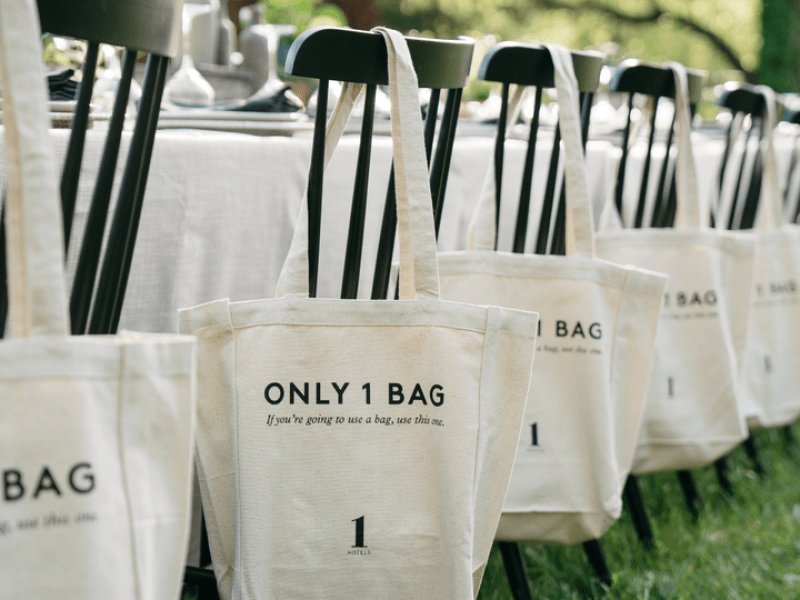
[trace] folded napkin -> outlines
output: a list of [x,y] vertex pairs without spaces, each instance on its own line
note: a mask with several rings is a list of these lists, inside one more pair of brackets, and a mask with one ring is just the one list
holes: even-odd
[[49,74],[47,78],[50,100],[53,101],[69,101],[77,99],[80,83],[72,78],[75,72],[74,70],[69,68],[58,72]]

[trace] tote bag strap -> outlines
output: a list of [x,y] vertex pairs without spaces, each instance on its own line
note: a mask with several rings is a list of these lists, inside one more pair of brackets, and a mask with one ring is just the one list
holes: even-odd
[[[420,109],[417,78],[405,39],[399,32],[380,27],[373,30],[382,35],[386,41],[389,72],[389,94],[391,101],[391,124],[393,147],[400,256],[400,299],[439,300],[439,281],[437,255],[431,199]],[[307,211],[303,206],[287,260],[284,266],[276,296],[308,298]],[[338,104],[331,121],[346,122],[349,111],[349,107]],[[336,137],[328,126],[329,137]]]
[[[575,74],[571,55],[568,49],[554,44],[544,44],[550,53],[554,67],[555,84],[559,109],[559,120],[564,148],[564,166],[567,204],[566,241],[566,252],[568,256],[594,257],[593,222],[581,138],[578,82]],[[485,185],[471,223],[468,238],[469,250],[493,250],[495,239],[494,218],[495,214],[493,189],[487,195],[486,190],[491,185]],[[490,167],[489,179],[494,180],[494,173]]]
[[[276,290],[276,298],[287,297],[309,297],[308,228],[308,205],[306,200],[308,191],[306,188],[289,251],[280,274]],[[355,102],[363,88],[362,84],[350,82],[344,82],[339,98],[326,128],[324,164],[323,169],[326,169],[348,122]]]
[[45,77],[41,54],[41,35],[37,8],[33,0],[0,0],[0,80],[2,84],[5,133],[5,161],[8,186],[5,208],[11,336],[19,338],[44,335],[66,335],[69,329],[65,302],[63,236],[53,156],[48,131]]
[[764,162],[764,167],[760,200],[758,211],[757,227],[762,230],[776,229],[782,224],[783,210],[782,202],[783,194],[779,177],[774,147],[774,130],[777,124],[775,92],[769,86],[761,85],[756,87],[757,91],[763,95],[765,100],[765,113],[764,134],[762,142],[762,154]]
[[709,220],[710,210],[705,201],[701,207],[691,140],[691,122],[688,93],[688,79],[686,69],[682,64],[675,62],[668,62],[663,65],[672,70],[675,82],[675,99],[677,143],[676,168],[676,189],[677,195],[676,220],[675,229],[690,229],[705,228],[709,226]]

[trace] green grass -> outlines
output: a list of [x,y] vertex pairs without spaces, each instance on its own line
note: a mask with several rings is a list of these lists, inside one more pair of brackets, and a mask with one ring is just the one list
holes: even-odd
[[[641,476],[639,482],[655,534],[655,547],[644,550],[636,536],[630,516],[625,512],[600,541],[614,579],[610,589],[605,589],[593,574],[580,545],[567,547],[522,544],[522,551],[534,598],[549,600],[595,598],[628,600],[705,599],[800,599],[800,422],[792,426],[796,446],[788,447],[780,430],[757,431],[754,438],[766,471],[761,478],[753,470],[753,464],[740,446],[729,455],[732,496],[726,495],[721,488],[713,467],[692,471],[705,506],[696,520],[689,514],[675,472]],[[499,551],[494,547],[477,600],[501,600],[512,599]]]

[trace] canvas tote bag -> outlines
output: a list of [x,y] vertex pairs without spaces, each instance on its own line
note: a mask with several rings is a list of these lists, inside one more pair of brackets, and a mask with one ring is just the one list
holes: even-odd
[[559,46],[548,46],[553,60],[564,152],[569,233],[568,256],[548,256],[493,251],[495,244],[494,174],[492,168],[471,224],[468,251],[440,253],[439,258],[442,298],[540,311],[537,355],[509,489],[496,538],[572,544],[601,536],[621,514],[621,490],[631,465],[647,383],[665,277],[633,267],[618,266],[594,257],[592,217],[580,136],[577,84],[569,51]]
[[641,431],[631,472],[636,474],[673,469],[689,469],[706,465],[729,451],[748,435],[737,395],[739,367],[745,340],[755,244],[751,236],[708,228],[708,206],[699,202],[690,135],[690,125],[685,68],[677,63],[669,63],[675,74],[678,142],[677,163],[677,224],[675,229],[633,229],[599,232],[595,239],[598,255],[613,261],[652,269],[669,275],[656,338],[656,347]]
[[[223,599],[335,598],[469,599],[476,595],[502,506],[519,432],[535,346],[536,314],[440,301],[433,220],[415,74],[404,38],[395,31],[379,29],[387,44],[400,245],[400,301],[318,299],[308,298],[307,215],[304,204],[275,299],[232,303],[222,300],[180,311],[181,330],[199,336],[198,471],[212,558]],[[329,156],[349,115],[353,95],[345,91],[328,128]]]
[[800,227],[792,224],[782,224],[782,194],[773,142],[773,134],[776,122],[774,93],[770,87],[759,86],[759,91],[765,95],[767,112],[762,149],[764,160],[764,170],[755,233],[758,242],[756,255],[747,339],[742,361],[741,390],[744,411],[750,427],[775,427],[790,424],[800,415],[800,298]]
[[0,0],[0,78],[2,82],[5,135],[5,169],[8,185],[5,206],[8,262],[11,339],[0,341],[0,596],[30,600],[174,600],[180,593],[188,541],[193,419],[193,340],[186,336],[136,334],[70,337],[63,284],[63,247],[59,197],[47,128],[47,112],[38,15],[33,0]]

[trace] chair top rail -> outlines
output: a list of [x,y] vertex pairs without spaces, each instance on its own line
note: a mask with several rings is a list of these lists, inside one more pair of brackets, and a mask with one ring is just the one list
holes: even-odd
[[[550,88],[554,86],[554,73],[552,59],[547,49],[541,46],[516,42],[501,42],[488,50],[479,69],[478,78],[482,80]],[[571,53],[580,92],[593,92],[597,89],[604,60],[604,55],[596,51],[573,51]]]
[[766,108],[766,102],[763,94],[756,90],[754,86],[741,82],[727,82],[724,86],[717,101],[717,105],[735,112],[740,112],[761,117],[764,113]]
[[[378,85],[388,85],[388,69],[385,42],[381,34],[344,28],[330,27],[319,27],[307,30],[298,37],[291,46],[285,64],[285,72],[295,76]],[[445,89],[456,89],[465,87],[469,78],[474,42],[473,38],[461,37],[455,40],[441,40],[424,38],[406,37],[420,88]]]
[[[621,62],[615,71],[609,83],[609,92],[623,92],[644,94],[656,97],[666,97],[674,99],[675,95],[674,76],[671,70],[661,66],[644,64],[637,60],[632,59]],[[687,68],[689,98],[691,104],[695,105],[700,102],[703,84],[707,76],[707,71]]]
[[119,1],[97,0],[37,0],[42,32],[100,43],[105,43],[173,58],[178,54],[181,38],[181,23],[183,0],[125,0]]

